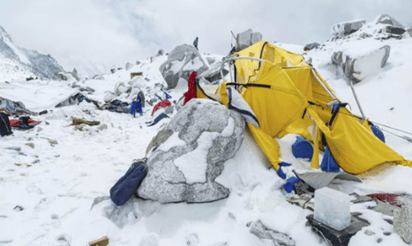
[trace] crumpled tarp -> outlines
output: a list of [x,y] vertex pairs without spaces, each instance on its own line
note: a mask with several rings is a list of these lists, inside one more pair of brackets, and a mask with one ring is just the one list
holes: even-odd
[[32,114],[34,113],[27,109],[26,109],[25,105],[21,102],[17,102],[4,98],[0,97],[0,111],[2,111],[9,115],[17,115],[28,114]]
[[344,173],[336,173],[314,172],[305,172],[307,173],[297,174],[298,177],[310,186],[315,189],[319,189],[325,187],[331,183],[333,183],[333,181],[338,179],[342,180],[358,182],[362,182],[360,179],[350,174]]

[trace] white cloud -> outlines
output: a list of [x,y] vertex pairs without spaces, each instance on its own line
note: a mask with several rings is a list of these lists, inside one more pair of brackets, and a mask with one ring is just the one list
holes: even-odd
[[331,26],[336,23],[353,19],[362,19],[373,20],[378,14],[385,13],[390,14],[404,24],[412,23],[412,18],[408,10],[412,9],[412,0],[389,0],[385,1],[367,0],[295,0],[285,1],[263,0],[201,0],[88,0],[12,0],[0,0],[0,23],[9,33],[19,46],[51,54],[67,69],[71,69],[78,62],[96,61],[109,66],[148,57],[161,48],[169,51],[177,45],[184,43],[191,44],[194,38],[198,35],[200,51],[210,53],[226,53],[230,50],[231,30],[235,33],[251,28],[262,33],[265,40],[302,44],[315,41],[322,42],[330,37],[329,32]]

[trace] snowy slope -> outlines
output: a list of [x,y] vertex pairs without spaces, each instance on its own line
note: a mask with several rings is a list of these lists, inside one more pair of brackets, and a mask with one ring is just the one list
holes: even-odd
[[[47,114],[33,117],[44,122],[29,132],[15,130],[12,136],[0,138],[0,239],[0,245],[85,245],[90,241],[105,236],[109,237],[111,245],[136,245],[143,246],[166,245],[242,246],[257,245],[271,245],[249,233],[249,223],[259,219],[269,228],[289,234],[300,245],[328,245],[306,225],[306,216],[313,213],[286,202],[288,196],[282,188],[285,181],[279,178],[273,169],[269,169],[267,159],[255,143],[249,132],[246,132],[241,148],[233,158],[225,163],[225,168],[221,176],[216,180],[230,189],[231,193],[228,198],[217,202],[204,204],[172,204],[164,205],[134,198],[121,208],[116,208],[107,197],[112,186],[126,171],[134,159],[144,157],[146,148],[151,139],[170,119],[166,119],[151,128],[144,123],[153,108],[146,106],[143,117],[133,118],[129,115],[97,110],[94,105],[88,103],[52,109],[56,102],[77,91],[71,88],[71,83],[45,82],[38,81],[5,83],[0,81],[0,96],[23,102],[30,110],[54,109]],[[331,54],[335,51],[342,50],[356,54],[364,49],[389,44],[392,48],[388,63],[382,72],[360,83],[355,86],[365,111],[372,121],[380,122],[412,132],[410,111],[412,87],[409,72],[412,67],[412,39],[382,41],[370,39],[326,43],[324,48],[306,53],[313,59],[314,65],[343,101],[350,103],[354,112],[358,112],[350,89],[345,79],[336,75],[329,63]],[[363,183],[342,183],[332,188],[348,193],[356,192],[361,195],[376,192],[403,192],[412,195],[411,168],[394,166],[377,175],[362,177]],[[96,90],[89,97],[102,102],[106,91],[113,91],[116,83],[130,81],[130,72],[142,72],[146,82],[145,93],[150,94],[156,83],[165,84],[158,67],[168,58],[162,55],[152,62],[148,59],[128,70],[122,69],[113,74],[105,74],[102,80],[87,80],[80,83]],[[373,245],[406,245],[394,231],[392,226],[383,220],[389,217],[367,209],[372,203],[352,205],[351,212],[363,212],[362,217],[373,223],[351,238],[350,246]],[[293,157],[291,148],[296,136],[289,135],[279,140],[283,160],[294,165],[287,171],[290,175],[292,168],[298,171],[310,171],[310,163]],[[412,143],[386,134],[388,144],[407,158],[412,159]],[[87,127],[81,132],[70,125],[72,116],[97,121],[107,125],[107,129]],[[180,90],[171,91],[172,101],[179,99],[185,91],[184,85]],[[281,48],[292,49],[296,52],[303,48],[295,45],[281,44]],[[376,233],[372,236],[365,235],[366,229]],[[57,145],[51,145],[49,139],[57,140]],[[20,152],[9,148],[18,146]],[[29,147],[26,143],[34,143],[34,148]]]
[[24,79],[28,77],[35,77],[51,79],[56,79],[56,73],[60,72],[64,70],[57,62],[54,58],[49,55],[44,55],[37,52],[37,51],[20,48],[14,44],[8,33],[0,25],[0,81],[20,79]]

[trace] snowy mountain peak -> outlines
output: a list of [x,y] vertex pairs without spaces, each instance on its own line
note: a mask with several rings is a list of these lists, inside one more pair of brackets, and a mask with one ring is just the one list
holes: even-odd
[[14,43],[10,35],[6,32],[4,28],[0,26],[0,81],[5,80],[20,80],[29,77],[37,77],[47,79],[57,79],[56,74],[64,70],[52,56],[48,55],[44,55],[34,50],[30,50],[18,47]]

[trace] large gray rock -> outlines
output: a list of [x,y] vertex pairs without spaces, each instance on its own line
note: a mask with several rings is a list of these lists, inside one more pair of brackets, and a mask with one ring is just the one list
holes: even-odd
[[335,36],[336,37],[342,37],[353,33],[360,29],[366,22],[365,20],[353,20],[355,21],[351,21],[339,23],[332,26],[331,30],[331,34]]
[[245,126],[244,119],[236,112],[229,110],[224,106],[214,101],[203,99],[194,99],[184,106],[155,138],[149,146],[148,152],[152,152],[147,162],[148,173],[138,189],[137,194],[140,198],[153,200],[162,203],[172,203],[179,202],[198,203],[211,202],[225,198],[230,194],[229,190],[220,184],[216,183],[215,179],[222,173],[225,161],[233,157],[241,145],[243,138],[243,131]]
[[235,51],[239,51],[244,49],[262,40],[262,34],[258,32],[252,32],[251,28],[241,33],[237,34],[236,38],[236,42]]
[[168,56],[168,60],[161,65],[159,69],[168,86],[168,89],[172,89],[176,87],[181,79],[187,82],[187,79],[192,72],[195,71],[199,74],[207,70],[208,67],[198,51],[194,46],[184,44],[176,47]]
[[393,222],[394,230],[405,242],[409,244],[412,243],[412,206],[408,205],[404,205],[401,210],[395,210],[394,213],[394,218]]
[[348,78],[354,82],[357,83],[368,77],[373,76],[379,73],[386,64],[390,54],[390,45],[385,45],[380,48],[358,57],[354,57],[346,56],[340,51],[333,53],[331,59],[332,63],[338,70],[338,72],[342,73]]
[[380,14],[376,19],[376,24],[381,24],[394,26],[395,27],[404,28],[404,26],[399,22],[389,15],[385,14]]

